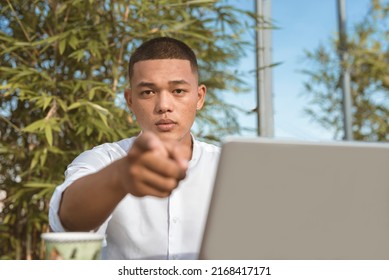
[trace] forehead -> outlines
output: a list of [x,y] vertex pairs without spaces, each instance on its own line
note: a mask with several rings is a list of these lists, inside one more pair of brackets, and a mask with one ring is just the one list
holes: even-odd
[[157,59],[155,60],[146,60],[140,61],[135,63],[133,67],[133,76],[131,79],[131,84],[135,81],[144,80],[144,79],[148,80],[175,79],[195,79],[197,82],[197,73],[192,68],[189,60],[175,59]]

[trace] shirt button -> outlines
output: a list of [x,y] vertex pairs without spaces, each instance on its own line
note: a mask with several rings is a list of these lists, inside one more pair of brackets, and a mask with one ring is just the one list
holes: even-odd
[[173,223],[177,223],[179,220],[179,218],[175,217],[172,219]]

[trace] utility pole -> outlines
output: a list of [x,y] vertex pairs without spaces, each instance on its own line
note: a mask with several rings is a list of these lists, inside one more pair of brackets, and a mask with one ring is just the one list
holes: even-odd
[[270,137],[274,137],[274,127],[272,85],[272,70],[270,66],[272,63],[272,47],[271,26],[270,22],[271,16],[271,0],[256,0],[255,4],[256,13],[260,19],[257,24],[256,35],[256,65],[257,97],[257,132],[258,136]]
[[339,39],[339,46],[338,50],[340,59],[341,69],[341,75],[343,102],[343,112],[344,134],[344,139],[349,141],[353,140],[352,126],[352,102],[350,86],[350,72],[348,64],[347,40],[346,25],[345,0],[337,0],[338,21]]

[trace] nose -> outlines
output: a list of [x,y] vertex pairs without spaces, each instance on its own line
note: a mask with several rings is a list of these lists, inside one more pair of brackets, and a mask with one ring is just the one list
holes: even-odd
[[156,99],[155,110],[158,114],[162,114],[168,112],[172,112],[173,110],[173,99],[172,95],[168,92],[164,91],[160,91]]

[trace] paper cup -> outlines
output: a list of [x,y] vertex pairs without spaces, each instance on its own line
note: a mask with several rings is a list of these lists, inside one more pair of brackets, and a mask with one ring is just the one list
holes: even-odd
[[49,260],[92,260],[101,259],[102,241],[103,243],[104,236],[100,234],[89,232],[52,232],[48,233],[43,233],[41,236],[44,241],[46,249],[45,258]]

